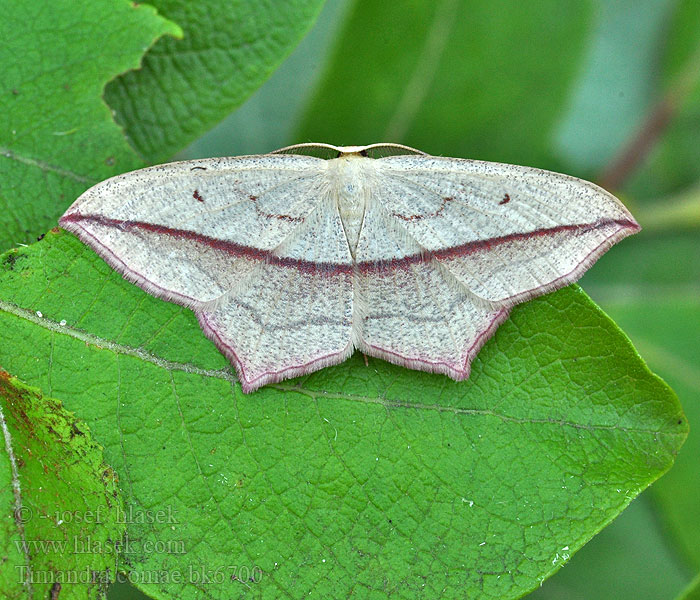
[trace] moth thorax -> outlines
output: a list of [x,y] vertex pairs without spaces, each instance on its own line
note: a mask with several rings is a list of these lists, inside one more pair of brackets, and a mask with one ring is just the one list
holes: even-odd
[[331,175],[335,179],[333,186],[337,193],[337,203],[339,213],[351,253],[354,257],[358,242],[365,212],[367,193],[367,167],[372,164],[372,159],[354,155],[338,158]]

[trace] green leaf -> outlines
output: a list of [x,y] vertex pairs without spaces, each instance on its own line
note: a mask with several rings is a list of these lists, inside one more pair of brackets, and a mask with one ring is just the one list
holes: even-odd
[[339,144],[365,144],[373,142],[402,142],[433,154],[470,157],[551,167],[557,164],[551,150],[551,134],[557,127],[563,105],[579,69],[589,28],[590,2],[564,2],[545,0],[535,3],[503,0],[495,6],[491,0],[446,0],[442,2],[356,2],[320,86],[297,136],[300,141],[314,140]]
[[148,52],[141,69],[115,79],[106,89],[105,98],[139,154],[150,162],[162,162],[204,133],[226,116],[256,90],[291,51],[313,23],[323,4],[323,0],[288,0],[273,2],[254,0],[204,0],[196,2],[185,0],[154,0],[153,4],[166,16],[181,24],[186,33],[183,40],[162,39]]
[[242,106],[180,153],[177,158],[182,160],[206,157],[261,154],[292,144],[292,137],[300,115],[309,99],[319,78],[329,50],[336,38],[345,14],[352,0],[332,0],[325,3],[314,26],[291,54],[270,77]]
[[58,217],[83,190],[109,176],[141,166],[124,140],[101,97],[104,84],[120,72],[137,67],[145,48],[164,33],[177,34],[180,29],[158,16],[148,5],[136,6],[124,1],[104,0],[76,3],[70,0],[59,0],[47,4],[40,2],[5,2],[0,23],[0,62],[3,66],[0,91],[0,249],[31,241],[54,225]]
[[114,575],[116,555],[125,527],[118,522],[121,505],[114,473],[103,461],[102,448],[93,441],[88,427],[63,408],[59,401],[41,395],[37,389],[28,387],[0,370],[0,433],[4,439],[4,452],[0,453],[0,496],[4,510],[0,532],[0,588],[3,598],[52,598],[58,583],[61,599],[94,598],[98,591],[103,598],[106,585]]
[[[686,408],[691,426],[691,435],[673,470],[653,487],[652,491],[668,528],[685,555],[696,569],[700,569],[700,548],[697,542],[700,537],[700,480],[697,475],[697,459],[700,454],[700,405],[697,400],[700,395],[700,283],[700,240],[697,235],[672,233],[648,235],[643,232],[606,257],[605,269],[596,269],[585,276],[586,285],[605,308],[624,328],[649,362],[677,391]],[[609,271],[618,274],[613,284],[609,278]]]
[[[127,568],[132,572],[185,571],[192,565],[215,581],[205,588],[215,598],[232,598],[254,593],[264,597],[345,597],[355,592],[374,597],[485,597],[514,598],[538,586],[671,464],[688,431],[685,418],[672,391],[650,372],[618,329],[575,285],[520,306],[475,359],[471,379],[462,383],[371,359],[367,368],[360,356],[308,376],[243,395],[225,361],[200,331],[191,311],[154,299],[126,282],[74,238],[55,232],[34,247],[13,251],[0,260],[0,327],[7,341],[0,350],[0,364],[63,400],[86,419],[118,473],[125,499],[136,506],[170,508],[179,522],[168,526],[127,524],[129,538],[138,542]],[[170,581],[138,585],[155,596],[197,597],[198,585]],[[138,544],[185,542],[185,554],[138,551]]]

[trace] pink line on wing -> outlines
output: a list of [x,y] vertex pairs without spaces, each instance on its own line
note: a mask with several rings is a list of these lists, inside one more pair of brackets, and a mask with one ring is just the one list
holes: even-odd
[[321,274],[332,275],[343,273],[352,273],[354,267],[350,264],[338,263],[315,262],[287,257],[280,257],[267,250],[260,249],[230,241],[215,238],[189,230],[178,229],[147,222],[115,219],[97,215],[83,215],[79,213],[71,213],[63,216],[60,221],[70,223],[92,223],[106,227],[113,227],[127,232],[131,229],[156,233],[174,238],[191,240],[238,257],[243,257],[267,262],[274,265],[286,267],[294,267],[301,271]]
[[165,288],[153,282],[130,267],[110,249],[101,242],[96,236],[80,225],[80,221],[69,219],[65,215],[59,219],[59,225],[72,232],[82,241],[87,244],[115,270],[128,280],[135,282],[150,293],[166,300],[175,302],[185,306],[192,306],[197,303],[198,299]]
[[[317,262],[278,256],[269,251],[204,235],[193,231],[173,228],[148,222],[114,219],[98,215],[83,215],[79,213],[71,213],[63,216],[61,222],[78,223],[86,222],[108,227],[114,227],[126,231],[134,229],[165,235],[178,239],[189,239],[232,255],[265,261],[271,264],[284,267],[292,267],[305,272],[332,275],[352,272],[354,267],[348,263]],[[409,255],[397,259],[365,261],[356,264],[362,273],[388,271],[435,259],[455,258],[491,248],[505,243],[560,233],[567,231],[584,231],[614,225],[636,231],[640,228],[635,221],[627,219],[607,219],[591,223],[564,225],[538,229],[528,232],[511,233],[503,236],[471,241],[457,246]]]
[[364,273],[403,268],[409,265],[433,259],[445,259],[461,257],[483,250],[487,250],[505,243],[556,234],[567,231],[588,231],[611,225],[617,225],[637,231],[640,227],[635,221],[626,219],[606,219],[591,223],[564,225],[560,225],[548,228],[542,228],[527,232],[513,233],[497,237],[471,241],[464,244],[418,254],[410,255],[387,261],[367,261],[358,263],[360,270]]
[[[577,263],[573,269],[548,283],[523,291],[518,294],[497,300],[506,303],[511,307],[540,295],[551,292],[577,281],[589,267],[593,264],[613,245],[625,237],[642,229],[635,221],[629,221],[633,226],[617,230],[610,234]],[[611,223],[621,224],[616,219]]]

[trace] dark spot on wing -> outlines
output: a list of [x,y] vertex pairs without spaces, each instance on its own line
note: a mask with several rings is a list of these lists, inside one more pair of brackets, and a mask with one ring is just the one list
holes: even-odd
[[504,196],[504,197],[499,203],[499,205],[504,205],[511,201],[510,195],[506,193]]
[[276,214],[270,213],[260,210],[257,204],[258,196],[253,195],[249,195],[249,199],[254,203],[256,212],[262,216],[266,218],[273,218],[290,222],[303,222],[305,218],[299,217],[294,217],[289,215],[283,214]]
[[207,168],[202,166],[194,166],[193,168],[192,166],[190,170],[207,170]]
[[200,202],[204,202],[204,201],[197,189],[195,189],[192,197]]
[[390,213],[395,217],[405,221],[414,221],[421,220],[427,218],[433,218],[439,216],[443,212],[445,208],[448,203],[454,201],[454,197],[444,197],[439,208],[435,212],[426,214],[420,214],[404,215],[397,213]]

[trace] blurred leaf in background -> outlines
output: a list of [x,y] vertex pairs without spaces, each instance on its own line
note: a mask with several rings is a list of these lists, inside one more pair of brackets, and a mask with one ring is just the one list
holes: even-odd
[[257,91],[237,110],[216,126],[179,153],[178,159],[186,159],[219,156],[229,156],[264,153],[291,144],[299,119],[315,89],[328,58],[329,49],[333,47],[351,4],[350,0],[332,0],[327,1],[313,28],[302,40],[291,55]]
[[321,82],[302,119],[296,139],[330,140],[340,145],[384,141],[406,143],[429,153],[546,166],[554,163],[548,134],[554,127],[579,66],[590,26],[591,6],[587,2],[563,3],[556,0],[542,0],[536,3],[502,2],[498,8],[489,0],[446,0],[442,2],[354,3]]

